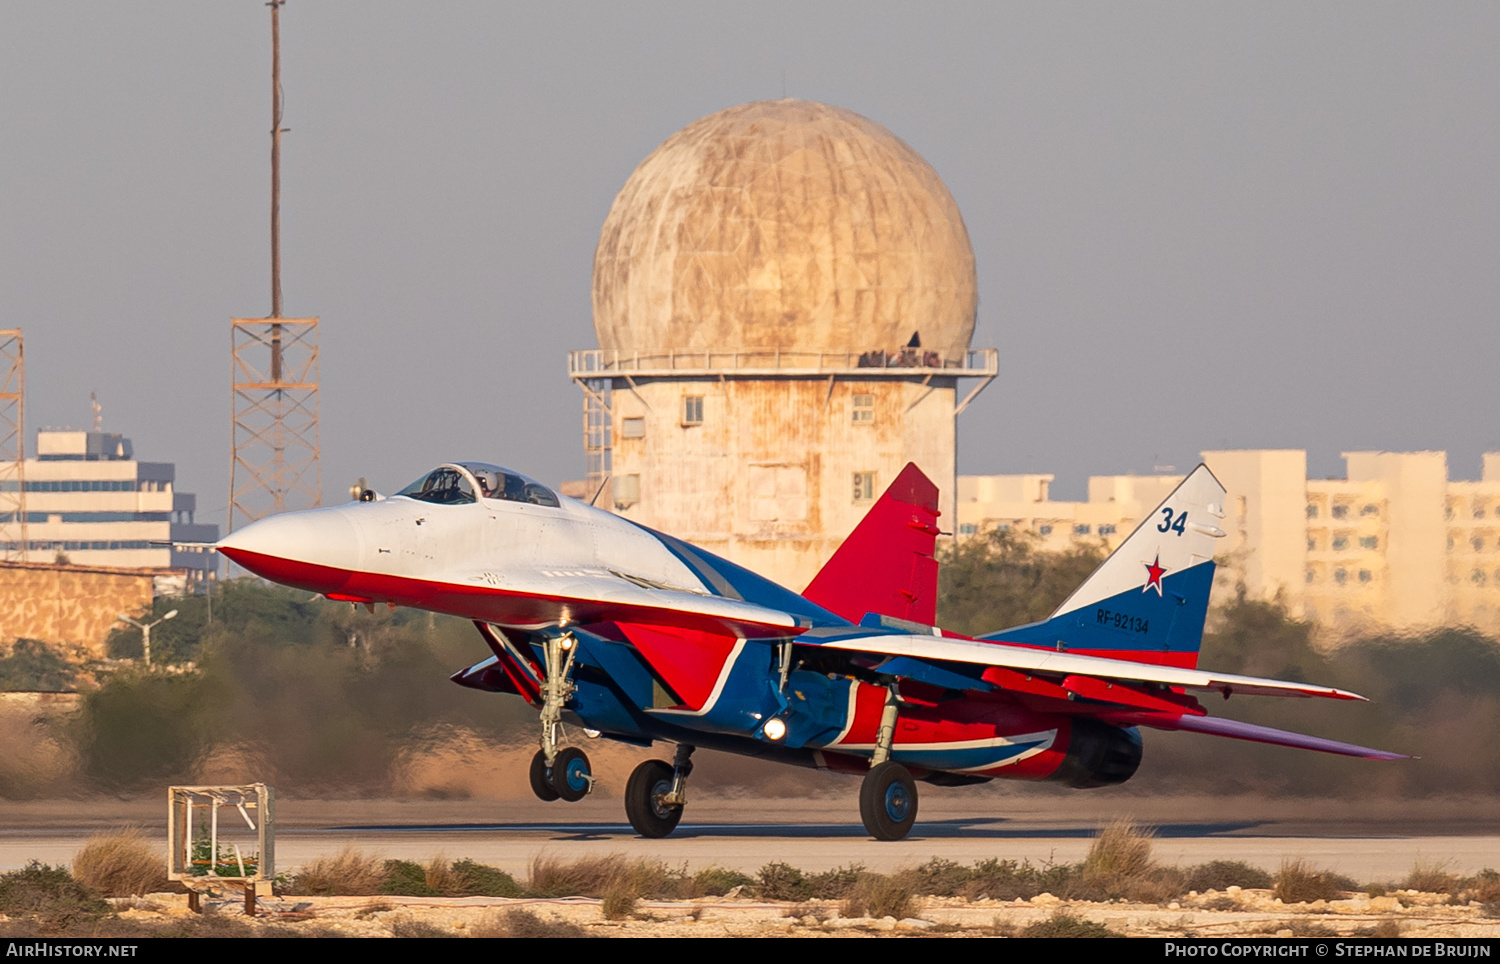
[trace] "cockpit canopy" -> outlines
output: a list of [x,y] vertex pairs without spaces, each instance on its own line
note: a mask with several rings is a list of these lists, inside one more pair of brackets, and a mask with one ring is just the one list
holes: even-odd
[[476,502],[476,495],[482,498],[557,507],[559,503],[557,496],[545,486],[515,472],[492,464],[475,462],[462,462],[439,466],[400,491],[395,495],[435,504],[459,504]]

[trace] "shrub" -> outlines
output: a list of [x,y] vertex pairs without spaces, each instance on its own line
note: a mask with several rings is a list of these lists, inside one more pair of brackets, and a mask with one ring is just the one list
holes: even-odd
[[24,869],[0,874],[0,914],[13,918],[25,918],[41,922],[48,929],[64,928],[78,921],[98,918],[111,912],[111,906],[91,890],[75,880],[65,868],[54,868],[32,860]]
[[808,897],[815,899],[840,900],[846,898],[859,886],[861,881],[866,875],[862,864],[853,864],[846,867],[838,867],[819,873],[804,877],[804,884]]
[[754,885],[755,879],[737,871],[712,866],[699,871],[691,877],[684,880],[679,889],[679,896],[689,898],[708,896],[722,896],[737,887],[745,887]]
[[452,872],[460,878],[460,893],[466,895],[516,898],[523,896],[525,891],[510,874],[497,868],[465,859],[455,862],[452,866]]
[[138,828],[130,827],[112,834],[92,836],[74,858],[72,872],[75,879],[85,886],[104,896],[138,896],[166,890],[170,885],[165,872],[165,859],[152,848]]
[[1242,861],[1216,860],[1205,864],[1197,865],[1188,869],[1185,882],[1186,889],[1204,892],[1211,890],[1224,890],[1231,886],[1255,889],[1269,889],[1272,885],[1272,877],[1268,872]]
[[363,853],[351,846],[347,846],[333,857],[321,856],[315,859],[293,878],[290,892],[295,894],[326,896],[369,896],[380,893],[385,877],[381,858]]
[[773,862],[765,865],[759,870],[758,896],[766,900],[799,901],[807,899],[810,895],[807,883],[801,870],[783,862]]
[[1483,904],[1492,904],[1500,902],[1500,873],[1488,868],[1466,882],[1470,900],[1476,900]]
[[1017,936],[1033,938],[1116,938],[1125,936],[1110,930],[1101,924],[1063,912],[1059,912],[1052,915],[1049,919],[1032,924],[1021,930]]
[[385,860],[383,867],[384,878],[380,888],[380,893],[390,895],[413,896],[439,896],[439,892],[430,887],[427,882],[427,869],[413,861],[395,859]]
[[977,869],[967,868],[952,860],[935,857],[928,862],[917,867],[900,871],[899,875],[908,881],[917,892],[925,895],[946,897],[964,894],[968,889]]

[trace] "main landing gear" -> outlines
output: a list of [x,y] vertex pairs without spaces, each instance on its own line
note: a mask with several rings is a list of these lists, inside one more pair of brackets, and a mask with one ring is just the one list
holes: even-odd
[[685,781],[692,771],[691,755],[695,747],[679,743],[672,765],[660,760],[649,760],[642,763],[633,771],[627,784],[625,799],[627,817],[633,828],[643,837],[656,839],[670,835],[681,820],[685,803]]
[[592,791],[594,781],[589,760],[584,751],[575,747],[559,747],[562,732],[561,710],[576,688],[570,677],[575,657],[575,639],[569,634],[547,637],[544,647],[546,676],[541,688],[543,705],[541,711],[541,747],[531,761],[529,774],[532,790],[540,800],[549,802],[559,799],[574,803]]
[[918,806],[917,786],[906,768],[890,759],[897,717],[899,699],[895,682],[887,683],[887,696],[872,758],[872,766],[864,778],[860,793],[860,812],[865,829],[877,840],[893,841],[905,838],[914,824]]

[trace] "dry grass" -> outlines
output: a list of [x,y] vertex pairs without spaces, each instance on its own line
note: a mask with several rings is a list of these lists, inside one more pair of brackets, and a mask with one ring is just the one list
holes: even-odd
[[1020,931],[1016,936],[1031,938],[1062,938],[1066,939],[1087,938],[1120,938],[1126,936],[1110,930],[1104,925],[1060,911],[1053,914],[1049,919],[1031,924]]
[[296,876],[292,888],[293,893],[311,895],[371,896],[379,893],[386,876],[382,857],[369,855],[349,845],[333,857],[320,856],[309,864]]
[[91,837],[73,858],[72,876],[85,886],[104,896],[116,897],[137,896],[164,891],[171,887],[166,875],[165,859],[147,842],[139,828],[127,827],[113,833]]
[[601,911],[606,920],[621,920],[631,915],[635,910],[637,902],[637,896],[624,881],[620,881],[610,887],[603,895],[601,903]]
[[601,898],[610,890],[621,889],[636,897],[653,896],[667,891],[670,874],[665,865],[656,861],[629,861],[621,854],[587,857],[568,863],[544,854],[540,854],[531,861],[528,890],[541,896],[583,896]]
[[530,911],[518,907],[507,911],[494,913],[488,916],[471,930],[472,936],[478,938],[500,938],[521,939],[544,938],[582,938],[593,937],[582,928],[570,923],[542,919]]
[[1358,886],[1351,880],[1334,872],[1318,870],[1302,859],[1283,862],[1274,879],[1272,890],[1273,896],[1287,903],[1309,902],[1336,899],[1345,891],[1355,890]]
[[1152,853],[1154,829],[1140,826],[1130,819],[1121,818],[1105,826],[1095,838],[1083,863],[1082,870],[1086,876],[1101,879],[1129,879],[1147,874],[1154,866]]
[[899,920],[918,915],[923,905],[909,885],[897,877],[868,873],[862,876],[856,885],[850,900],[863,904],[867,915],[874,918],[893,917]]
[[1418,858],[1403,885],[1407,889],[1428,893],[1443,893],[1456,895],[1463,883],[1460,877],[1450,871],[1450,863],[1446,861],[1435,861]]
[[456,872],[445,855],[440,854],[431,858],[425,867],[425,882],[428,888],[443,896],[458,896],[464,894],[466,881],[461,873]]

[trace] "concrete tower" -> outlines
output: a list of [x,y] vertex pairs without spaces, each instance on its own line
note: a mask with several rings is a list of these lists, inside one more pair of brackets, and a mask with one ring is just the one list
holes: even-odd
[[[595,488],[608,484],[598,501],[633,520],[694,542],[800,591],[907,461],[916,462],[943,490],[944,524],[951,527],[955,468],[955,417],[996,372],[996,350],[969,348],[977,304],[974,256],[959,209],[932,167],[890,131],[855,113],[803,100],[748,103],[702,118],[672,136],[639,165],[617,197],[603,227],[594,262],[593,311],[599,349],[570,353],[570,374],[584,390],[589,480]],[[958,380],[982,378],[960,403]]]

